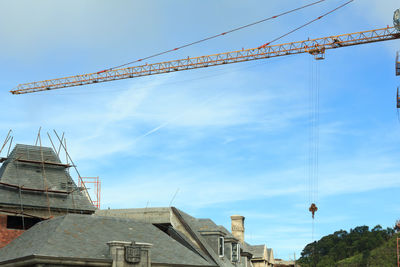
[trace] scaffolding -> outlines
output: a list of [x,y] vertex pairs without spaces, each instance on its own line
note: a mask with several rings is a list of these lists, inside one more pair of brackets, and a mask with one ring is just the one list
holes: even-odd
[[89,184],[93,185],[92,191],[94,196],[94,197],[92,200],[93,205],[97,208],[100,209],[100,204],[101,186],[101,182],[99,178],[100,177],[82,177],[78,180],[79,186],[80,187],[86,187],[87,189],[91,189],[88,185]]
[[[78,194],[77,190],[84,193],[92,205],[96,207],[100,207],[100,183],[98,177],[90,178],[95,185],[96,202],[92,201],[85,185],[81,180],[81,176],[76,166],[72,160],[67,150],[66,143],[66,139],[63,132],[61,139],[58,134],[55,130],[53,130],[60,143],[58,149],[56,147],[49,133],[47,133],[55,155],[59,160],[53,158],[49,159],[48,151],[46,152],[43,151],[41,134],[41,128],[40,126],[34,146],[40,146],[39,157],[31,158],[33,152],[27,146],[24,155],[18,155],[10,158],[10,151],[13,139],[12,130],[9,131],[4,141],[0,146],[0,155],[8,144],[8,150],[6,155],[0,157],[0,163],[10,160],[15,164],[17,173],[19,168],[19,163],[40,167],[40,172],[42,173],[43,185],[36,188],[31,186],[17,183],[0,182],[0,186],[14,189],[19,191],[20,205],[20,214],[25,214],[22,199],[22,194],[26,192],[41,193],[46,195],[48,213],[48,218],[52,217],[49,197],[55,197],[55,195],[64,195],[69,197],[72,202],[73,208],[76,209],[74,197],[74,194]],[[70,177],[71,181],[61,182],[60,187],[51,187],[49,186],[45,171],[47,167],[55,167],[65,169],[67,177]],[[69,170],[72,166],[74,168],[78,176],[78,180],[79,188],[74,188],[72,178],[69,174]],[[61,150],[65,151],[66,160],[65,164],[59,159]]]

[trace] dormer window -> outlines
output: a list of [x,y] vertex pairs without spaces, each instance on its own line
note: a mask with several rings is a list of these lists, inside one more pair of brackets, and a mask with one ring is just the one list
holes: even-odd
[[219,257],[224,257],[224,237],[219,237],[218,240],[218,251]]
[[231,260],[233,262],[240,262],[240,244],[238,243],[232,243],[232,247]]

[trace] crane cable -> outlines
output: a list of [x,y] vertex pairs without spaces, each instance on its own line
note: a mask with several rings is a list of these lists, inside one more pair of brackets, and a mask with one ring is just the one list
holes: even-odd
[[318,185],[319,163],[319,132],[320,92],[320,60],[315,60],[310,56],[309,73],[309,129],[308,152],[308,171],[307,176],[308,188],[308,204],[310,205],[309,210],[312,214],[312,227],[311,231],[312,251],[312,259],[315,266],[316,263],[316,252],[315,229],[315,221],[314,217],[315,213],[318,209],[316,204],[318,199]]
[[399,89],[399,87],[397,87],[396,102],[396,104],[397,118],[400,125],[400,117],[399,110],[400,106],[399,108],[400,104],[399,106],[400,102]]
[[318,20],[332,13],[345,6],[354,1],[355,0],[349,0],[349,1],[324,14],[302,25],[280,36],[267,43],[264,44],[257,48],[263,48],[280,39],[287,36],[296,31],[301,29]]
[[308,204],[310,205],[309,210],[312,214],[312,238],[314,241],[314,217],[315,213],[318,209],[316,204],[318,199],[318,187],[319,165],[319,131],[320,93],[320,70],[319,59],[315,64],[313,59],[310,58],[310,66],[309,89],[309,129],[308,152],[308,174],[307,172],[308,180]]
[[[116,66],[97,72],[99,74],[129,65],[139,62],[165,54],[190,46],[216,38],[251,26],[286,15],[287,14],[303,9],[325,1],[327,0],[320,0],[291,10],[254,22],[249,24],[215,35],[193,42],[171,49],[161,52],[142,58],[123,64]],[[350,0],[345,3],[326,13],[284,34],[276,38],[271,41],[260,46],[259,49],[263,48],[274,42],[287,36],[294,32],[299,30],[320,19],[332,13],[354,1],[355,0]]]
[[318,1],[284,12],[264,19],[248,24],[235,28],[219,34],[215,35],[196,41],[187,44],[171,49],[161,52],[142,58],[123,64],[116,66],[97,72],[98,74],[118,68],[119,68],[148,59],[162,55],[168,53],[184,48],[190,46],[203,42],[219,37],[223,36],[230,33],[241,30],[245,28],[253,26],[260,23],[280,17],[300,10],[317,4],[325,1],[327,0],[318,0]]

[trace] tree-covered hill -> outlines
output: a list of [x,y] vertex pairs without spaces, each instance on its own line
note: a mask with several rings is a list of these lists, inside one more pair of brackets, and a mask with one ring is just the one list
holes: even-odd
[[360,226],[350,230],[350,232],[343,230],[338,231],[332,234],[323,237],[318,241],[308,244],[303,250],[300,258],[298,262],[302,267],[328,267],[332,266],[343,267],[352,267],[375,266],[379,267],[390,266],[396,266],[396,235],[392,228],[383,229],[379,224],[370,230],[368,226]]

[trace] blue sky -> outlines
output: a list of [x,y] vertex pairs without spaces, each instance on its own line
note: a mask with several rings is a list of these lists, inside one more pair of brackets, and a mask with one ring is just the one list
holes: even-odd
[[[240,26],[310,2],[282,0],[260,1],[230,1],[226,0],[184,1],[1,1],[0,6],[0,76],[2,115],[0,121],[0,136],[5,136],[11,127],[15,142],[33,144],[39,127],[43,128],[43,134],[54,129],[66,133],[69,151],[83,176],[100,176],[102,181],[102,208],[126,208],[168,206],[176,192],[173,205],[197,217],[210,218],[230,229],[230,214],[240,214],[246,217],[246,240],[253,244],[266,244],[274,249],[275,257],[289,259],[295,251],[298,256],[304,246],[311,241],[311,217],[308,211],[307,165],[309,120],[310,64],[315,64],[309,55],[300,55],[169,74],[33,94],[15,96],[7,92],[20,83],[97,71],[143,57]],[[396,88],[400,82],[394,72],[394,57],[400,43],[395,41],[330,50],[320,65],[320,121],[318,210],[315,221],[316,239],[340,229],[348,230],[359,225],[391,227],[399,216],[400,167],[399,162],[400,129],[395,106]],[[326,12],[344,1],[329,0],[317,6],[149,61],[153,62],[256,47]],[[286,42],[373,29],[392,25],[393,11],[400,7],[397,1],[362,0],[354,3],[281,41]],[[43,144],[51,146],[46,138]]]

